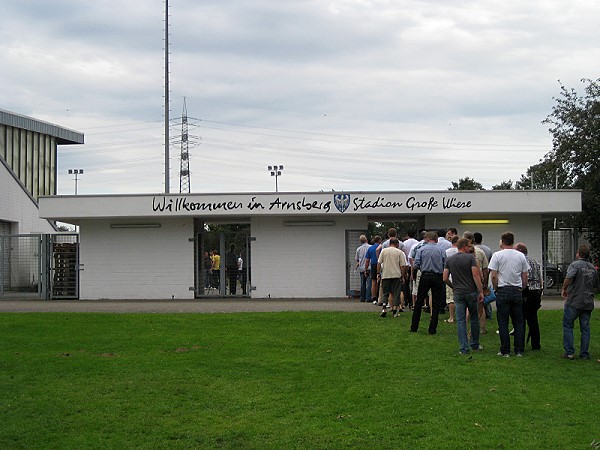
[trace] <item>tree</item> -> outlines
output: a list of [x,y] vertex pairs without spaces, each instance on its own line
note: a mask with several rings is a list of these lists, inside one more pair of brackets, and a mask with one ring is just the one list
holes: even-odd
[[491,187],[492,190],[512,190],[513,188],[513,184],[512,180],[507,180],[509,181],[503,181],[500,183]]
[[556,160],[546,156],[547,159],[543,160],[536,164],[528,168],[526,174],[521,175],[521,179],[515,182],[515,189],[524,190],[538,189],[543,190],[548,190],[560,188],[562,189],[571,187],[571,182],[566,172],[560,164]]
[[559,172],[564,171],[564,184],[558,187],[570,187],[582,190],[582,213],[576,217],[576,224],[580,229],[585,228],[589,233],[589,239],[594,249],[600,249],[600,113],[600,80],[582,79],[584,86],[583,94],[579,94],[573,89],[568,89],[561,84],[560,96],[553,98],[556,102],[551,113],[543,122],[550,125],[549,130],[553,137],[553,150],[549,152],[541,163],[554,163]]
[[457,182],[452,182],[452,187],[449,187],[448,190],[485,190],[482,184],[469,177],[462,178]]

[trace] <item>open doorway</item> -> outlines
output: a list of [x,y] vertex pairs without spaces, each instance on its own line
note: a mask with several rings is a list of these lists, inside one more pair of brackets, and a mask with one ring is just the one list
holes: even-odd
[[197,220],[195,224],[196,233],[195,269],[195,294],[196,298],[209,297],[250,297],[251,269],[250,223],[207,223]]
[[[348,297],[360,297],[361,281],[360,270],[355,259],[356,255],[356,250],[360,245],[359,238],[361,234],[365,234],[369,244],[373,244],[373,238],[377,235],[381,236],[382,241],[386,241],[389,228],[396,228],[398,238],[401,242],[406,238],[409,231],[417,231],[423,228],[424,222],[423,218],[409,218],[411,219],[395,220],[386,219],[382,220],[370,220],[366,230],[346,230],[346,293]],[[371,280],[367,278],[367,285],[370,286]]]

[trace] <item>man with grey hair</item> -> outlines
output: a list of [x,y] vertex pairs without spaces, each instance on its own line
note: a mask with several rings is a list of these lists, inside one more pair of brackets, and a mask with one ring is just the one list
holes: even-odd
[[586,244],[580,244],[576,256],[576,260],[569,265],[562,288],[562,296],[565,302],[563,320],[563,344],[565,353],[561,357],[572,361],[575,355],[573,330],[575,320],[579,319],[581,334],[579,358],[587,361],[590,357],[589,353],[590,333],[590,320],[592,311],[594,307],[594,295],[600,288],[598,273],[594,266],[590,261],[590,247]]
[[417,332],[419,326],[423,304],[430,288],[432,292],[432,307],[430,321],[428,329],[430,335],[436,334],[437,330],[439,312],[444,296],[444,287],[443,276],[444,266],[446,259],[446,254],[443,248],[437,244],[438,238],[437,232],[428,231],[425,236],[425,244],[417,250],[413,268],[421,271],[421,277],[419,283],[416,302],[413,311],[410,332]]
[[355,255],[355,259],[356,263],[355,270],[358,269],[360,274],[360,302],[366,302],[367,298],[367,279],[370,271],[366,270],[365,260],[366,254],[370,246],[369,246],[367,238],[365,235],[362,235],[358,238],[361,244],[356,250]]

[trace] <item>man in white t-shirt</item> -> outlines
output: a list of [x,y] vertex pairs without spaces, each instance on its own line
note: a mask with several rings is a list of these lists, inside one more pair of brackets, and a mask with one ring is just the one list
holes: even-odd
[[510,357],[510,338],[508,324],[510,316],[514,330],[514,351],[517,356],[522,356],[525,347],[524,336],[522,302],[522,287],[527,286],[529,265],[524,255],[513,248],[514,244],[514,234],[510,232],[504,232],[501,237],[500,246],[501,250],[493,254],[488,267],[491,272],[492,283],[496,294],[497,317],[500,337],[500,351],[498,355],[504,357]]

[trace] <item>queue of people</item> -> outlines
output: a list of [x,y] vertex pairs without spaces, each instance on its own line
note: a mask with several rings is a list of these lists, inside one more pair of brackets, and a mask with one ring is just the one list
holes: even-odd
[[[460,355],[484,349],[479,342],[481,334],[487,333],[486,324],[492,316],[491,302],[495,301],[500,345],[498,356],[505,358],[512,356],[522,357],[528,342],[534,352],[541,349],[540,331],[537,313],[541,306],[543,287],[542,269],[540,263],[530,256],[525,243],[515,243],[514,233],[506,232],[501,235],[498,251],[494,252],[482,242],[483,234],[466,231],[460,236],[455,228],[421,232],[418,241],[413,231],[409,231],[402,240],[398,239],[396,229],[390,227],[387,240],[382,242],[381,236],[374,236],[370,245],[366,236],[360,236],[361,245],[356,250],[356,267],[361,273],[361,287],[360,302],[370,301],[382,308],[379,316],[386,317],[389,308],[395,318],[407,307],[412,312],[410,332],[418,332],[423,312],[429,313],[428,334],[436,334],[440,314],[449,311],[448,323],[456,323]],[[597,270],[590,261],[590,247],[586,244],[580,244],[575,260],[568,268],[562,289],[562,296],[565,302],[563,320],[563,358],[570,360],[575,358],[573,330],[575,321],[579,321],[581,332],[579,359],[589,359],[590,319],[594,304],[594,293],[600,291],[600,283]],[[509,332],[509,323],[514,328]]]

